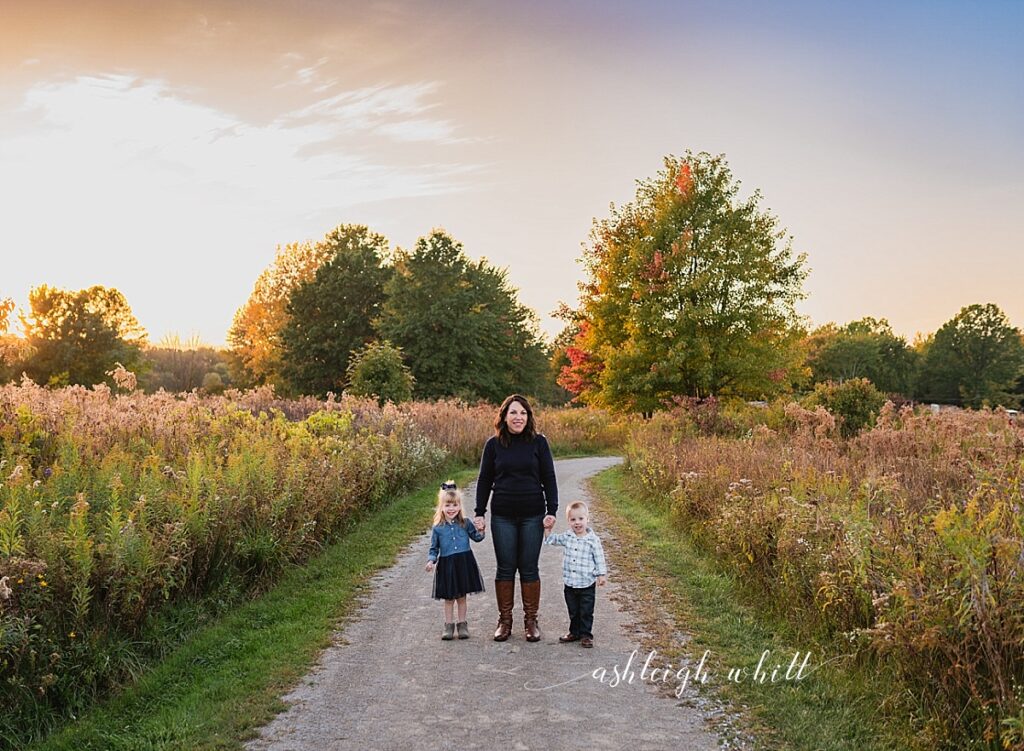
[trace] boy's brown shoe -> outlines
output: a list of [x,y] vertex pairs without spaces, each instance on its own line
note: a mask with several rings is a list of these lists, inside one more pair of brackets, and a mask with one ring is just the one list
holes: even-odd
[[586,648],[592,648],[594,645],[593,639],[590,637],[582,637],[580,640],[581,647]]
[[579,635],[571,633],[567,633],[559,637],[559,642],[564,643],[572,642],[577,641],[580,639]]

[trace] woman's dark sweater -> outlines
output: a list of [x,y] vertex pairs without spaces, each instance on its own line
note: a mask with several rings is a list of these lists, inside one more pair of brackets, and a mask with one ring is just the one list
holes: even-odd
[[475,515],[483,516],[493,489],[492,510],[495,515],[521,517],[547,514],[554,515],[558,507],[558,497],[553,458],[546,437],[538,434],[532,441],[513,435],[508,446],[503,446],[496,436],[491,437],[484,446],[476,492]]

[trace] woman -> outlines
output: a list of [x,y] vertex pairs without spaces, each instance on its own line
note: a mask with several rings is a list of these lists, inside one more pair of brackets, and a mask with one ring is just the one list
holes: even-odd
[[553,458],[546,438],[536,432],[532,409],[525,397],[514,393],[503,401],[495,425],[495,435],[488,439],[484,447],[476,490],[475,525],[482,532],[488,500],[492,500],[491,533],[497,561],[495,589],[499,618],[494,641],[506,641],[511,633],[516,571],[519,573],[526,639],[531,642],[539,641],[542,635],[537,620],[540,598],[539,557],[544,530],[553,526],[558,505],[557,489]]

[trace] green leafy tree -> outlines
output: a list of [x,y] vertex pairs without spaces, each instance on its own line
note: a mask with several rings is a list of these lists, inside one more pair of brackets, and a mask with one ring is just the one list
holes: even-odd
[[514,289],[508,284],[506,272],[490,266],[485,260],[469,261],[461,245],[442,230],[436,230],[418,240],[412,252],[400,251],[396,254],[393,274],[385,288],[387,298],[376,326],[379,334],[401,348],[416,380],[416,395],[427,399],[448,396],[496,401],[513,392],[533,393],[544,376],[548,361],[538,334],[535,314],[517,301]]
[[867,317],[850,323],[840,328],[830,323],[811,333],[808,341],[809,351],[808,361],[815,383],[834,381],[840,382],[858,378],[866,378],[882,392],[909,395],[912,390],[918,362],[917,354],[907,343],[905,339],[894,334],[887,320]]
[[284,388],[286,384],[283,372],[283,351],[280,334],[288,322],[287,305],[292,292],[302,284],[313,278],[318,268],[333,256],[334,248],[318,243],[304,242],[278,247],[273,263],[260,274],[247,301],[236,313],[227,337],[231,349],[234,379],[241,387],[267,383]]
[[21,319],[32,354],[25,364],[25,371],[36,381],[53,385],[79,384],[90,385],[111,381],[107,373],[119,362],[129,371],[138,369],[141,361],[141,349],[146,340],[146,333],[135,318],[123,294],[116,289],[97,286],[77,291],[64,290],[44,285],[32,290],[29,295],[30,313]]
[[971,407],[1017,405],[1018,399],[1012,392],[1024,366],[1024,350],[1020,330],[1012,326],[999,307],[991,303],[968,305],[939,329],[925,349],[920,386],[920,398],[930,401],[962,404]]
[[803,255],[795,255],[776,218],[759,208],[760,192],[744,200],[723,156],[687,153],[684,158],[668,157],[656,178],[640,181],[634,202],[611,209],[611,217],[595,222],[583,259],[589,281],[581,286],[578,335],[565,352],[571,363],[563,369],[560,383],[586,402],[624,410],[647,412],[662,408],[673,396],[737,396],[763,399],[785,390],[800,365],[798,318],[794,309],[806,274]]
[[347,372],[350,393],[359,396],[375,397],[381,405],[388,401],[400,403],[411,399],[415,380],[404,361],[402,351],[387,341],[369,343],[362,349],[354,354]]
[[384,287],[391,270],[383,265],[388,253],[388,242],[384,237],[361,225],[340,225],[326,235],[320,245],[334,254],[317,270],[315,276],[292,291],[287,304],[287,321],[282,328],[280,338],[284,355],[282,372],[292,391],[321,396],[331,391],[340,393],[345,381],[345,375],[352,353],[376,337],[372,323],[379,314],[384,300]]

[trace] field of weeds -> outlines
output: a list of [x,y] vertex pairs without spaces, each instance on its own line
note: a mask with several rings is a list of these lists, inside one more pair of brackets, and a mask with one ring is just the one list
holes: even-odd
[[1024,428],[1003,411],[916,412],[885,405],[874,428],[844,439],[832,414],[788,403],[734,413],[713,404],[685,404],[633,429],[627,444],[628,465],[654,502],[669,504],[677,524],[725,562],[756,595],[804,636],[816,639],[857,669],[884,666],[886,675],[897,675],[883,711],[913,716],[920,749],[1024,749],[1024,519],[1021,502]]
[[[46,389],[28,382],[0,387],[0,705],[0,746],[13,744],[59,717],[76,714],[109,687],[140,673],[146,657],[156,654],[175,639],[161,618],[182,604],[220,597],[230,603],[268,588],[287,565],[302,562],[336,536],[357,515],[458,463],[476,463],[484,440],[493,433],[494,407],[441,402],[378,407],[374,401],[343,397],[332,401],[278,399],[269,388],[221,396],[115,393],[106,387]],[[558,452],[609,450],[622,443],[626,426],[602,413],[577,410],[541,410],[537,419]]]

